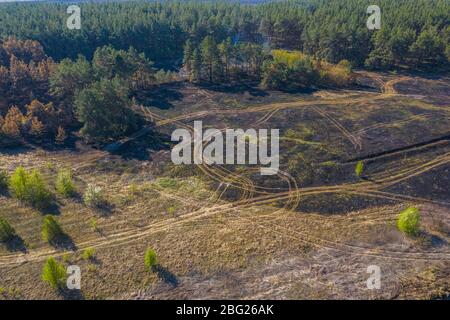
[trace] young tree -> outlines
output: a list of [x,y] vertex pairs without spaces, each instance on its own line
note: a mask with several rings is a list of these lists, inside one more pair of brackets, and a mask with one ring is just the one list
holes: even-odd
[[50,205],[52,196],[46,185],[42,176],[37,170],[32,170],[26,179],[27,199],[30,203],[30,204],[36,208],[41,209],[47,208]]
[[361,161],[358,161],[355,168],[355,173],[357,177],[360,177],[363,171],[364,165],[365,164]]
[[0,169],[0,192],[8,187],[8,175],[6,171]]
[[46,260],[42,272],[42,280],[46,282],[54,289],[61,289],[65,283],[66,275],[66,270],[62,263],[58,263],[52,256]]
[[76,191],[75,186],[73,182],[72,176],[72,172],[69,170],[60,170],[57,175],[56,184],[56,189],[59,194],[65,197],[71,197],[75,195]]
[[6,242],[12,239],[15,235],[15,231],[14,229],[5,218],[0,218],[0,242]]
[[418,235],[419,231],[420,223],[420,210],[414,207],[409,207],[401,212],[398,217],[397,222],[397,228],[401,231],[408,235],[413,236],[414,236]]
[[103,190],[101,187],[93,185],[94,184],[89,184],[86,189],[83,195],[83,200],[86,206],[93,207],[99,207],[105,205],[106,201],[105,196],[104,198]]
[[6,134],[14,138],[20,138],[21,134],[21,130],[22,124],[24,118],[22,113],[19,109],[18,107],[14,106],[9,109],[9,110],[5,117],[4,121],[3,122],[2,131]]
[[146,266],[149,271],[153,271],[157,265],[158,264],[156,252],[151,248],[148,248],[145,254],[145,256],[144,261]]
[[34,137],[41,138],[45,133],[46,129],[44,125],[37,117],[33,117],[31,121],[30,134],[34,136]]
[[67,139],[67,135],[65,130],[60,125],[57,130],[57,135],[56,133],[55,140],[56,144],[64,144],[65,140]]
[[65,234],[64,233],[61,227],[54,217],[51,215],[46,215],[43,220],[42,231],[41,230],[42,239],[50,243],[54,242],[60,237]]
[[51,194],[48,190],[40,173],[36,170],[29,172],[25,171],[24,167],[18,167],[11,176],[9,182],[9,187],[11,192],[14,197],[22,201],[24,201],[39,209],[43,209],[49,206],[51,202]]

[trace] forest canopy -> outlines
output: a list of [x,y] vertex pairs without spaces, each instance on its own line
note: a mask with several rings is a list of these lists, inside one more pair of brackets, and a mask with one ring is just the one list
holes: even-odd
[[[403,66],[416,67],[447,67],[450,54],[450,5],[448,0],[376,0],[372,1],[362,0],[303,0],[299,1],[280,1],[251,5],[223,1],[209,2],[176,1],[152,2],[141,1],[80,3],[82,10],[82,30],[70,30],[66,27],[67,5],[59,3],[0,3],[0,37],[14,36],[20,39],[37,40],[52,59],[58,61],[64,58],[76,58],[80,53],[91,60],[97,47],[111,44],[114,48],[127,50],[130,46],[143,53],[158,66],[171,67],[181,66],[184,46],[188,39],[198,44],[209,34],[218,44],[230,37],[233,42],[248,42],[262,44],[273,49],[299,50],[332,63],[346,59],[356,67],[387,69]],[[366,26],[367,15],[366,10],[369,4],[379,5],[381,9],[381,30],[368,30]]]
[[107,143],[140,129],[144,122],[131,111],[132,107],[143,96],[151,94],[153,86],[175,81],[227,85],[242,81],[268,89],[294,89],[317,87],[344,87],[352,84],[354,68],[389,70],[405,69],[427,71],[448,71],[450,64],[450,4],[448,0],[378,0],[370,2],[381,7],[381,30],[369,30],[366,25],[368,0],[303,0],[299,1],[280,1],[251,5],[223,1],[209,2],[150,2],[144,1],[82,2],[81,30],[70,30],[66,25],[68,4],[43,2],[37,3],[0,3],[0,146],[14,145],[27,141],[42,143],[49,141],[63,144],[72,131],[79,131],[82,137],[89,141]]

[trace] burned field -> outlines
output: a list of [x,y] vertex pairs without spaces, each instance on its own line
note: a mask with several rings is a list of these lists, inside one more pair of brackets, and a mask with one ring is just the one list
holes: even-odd
[[[82,191],[90,182],[102,185],[109,205],[101,210],[86,208],[80,199],[56,199],[55,215],[70,238],[71,248],[55,248],[39,239],[42,213],[24,206],[5,194],[1,195],[0,215],[11,221],[20,237],[14,246],[0,246],[0,298],[131,298],[136,299],[184,298],[445,298],[449,295],[450,235],[449,205],[450,115],[448,104],[449,80],[366,73],[359,73],[360,87],[344,90],[318,90],[314,92],[290,93],[243,88],[236,90],[217,88],[200,88],[185,84],[167,86],[157,98],[146,97],[148,102],[136,111],[153,121],[162,141],[146,150],[148,157],[136,157],[134,141],[115,154],[85,147],[70,151],[23,150],[1,154],[1,168],[10,172],[19,165],[41,168],[51,186],[57,167],[73,168],[77,189]],[[280,129],[280,170],[278,175],[261,176],[257,166],[172,165],[170,158],[170,145],[165,140],[175,128],[192,126],[195,120],[202,120],[205,128]],[[80,265],[82,272],[82,290],[77,293],[56,293],[39,280],[43,262],[50,255],[65,263]],[[411,205],[421,210],[420,234],[412,239],[398,231],[395,225],[398,214]],[[144,249],[150,245],[159,253],[160,265],[156,273],[147,272],[143,263]],[[371,265],[380,266],[383,286],[377,290],[366,289],[367,269]],[[83,259],[83,252],[91,247],[96,250],[95,259]],[[360,175],[354,174],[357,163],[364,164]]]

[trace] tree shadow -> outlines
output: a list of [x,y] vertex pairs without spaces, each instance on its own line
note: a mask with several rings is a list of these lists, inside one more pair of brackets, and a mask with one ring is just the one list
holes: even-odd
[[58,249],[63,250],[76,251],[77,249],[76,245],[72,239],[68,234],[65,233],[60,235],[53,240],[48,242],[52,245],[52,246]]
[[114,211],[115,207],[115,205],[109,202],[105,201],[105,202],[94,207],[93,207],[98,215],[102,217],[106,217],[111,216]]
[[171,272],[166,268],[160,265],[158,265],[154,267],[155,272],[156,271],[159,278],[166,283],[174,287],[178,286],[179,282],[177,277],[176,276],[176,275]]
[[28,250],[27,249],[25,243],[21,237],[17,235],[14,235],[14,236],[4,243],[8,251],[18,252],[19,251],[25,253],[27,253]]
[[445,246],[449,243],[446,240],[440,237],[430,233],[428,231],[422,230],[421,230],[419,234],[419,238],[421,243],[424,247],[431,248],[440,248]]
[[111,153],[119,156],[125,160],[132,160],[134,159],[143,161],[147,161],[152,159],[152,154],[159,151],[164,150],[169,150],[172,144],[170,136],[166,134],[152,130],[139,137],[128,141],[117,148]]
[[[30,152],[33,152],[37,150],[49,151],[72,150],[72,151],[76,150],[76,142],[80,139],[74,134],[68,132],[68,136],[64,142],[60,144],[55,144],[53,137],[50,137],[42,139],[34,139],[27,137],[26,141],[13,141],[9,144],[5,144],[0,142],[0,155],[9,155],[11,156],[23,154]],[[2,138],[0,135],[0,139]]]
[[4,147],[0,147],[0,155],[3,155],[14,156],[34,151],[35,149],[30,146],[26,145],[28,146],[16,146]]
[[158,86],[154,87],[150,90],[144,90],[137,92],[134,96],[136,102],[142,105],[151,106],[161,109],[166,110],[174,107],[172,102],[181,100],[183,98],[183,94],[179,90],[183,85],[183,83],[176,82],[178,83],[165,84]]
[[242,94],[246,92],[252,96],[257,97],[264,97],[270,94],[265,90],[263,90],[258,87],[259,83],[255,82],[232,82],[228,84],[222,84],[208,83],[203,82],[195,84],[200,88],[206,89],[217,92],[233,94]]
[[370,182],[377,184],[381,184],[381,183],[367,176],[363,176],[363,175],[359,178],[362,180]]
[[58,203],[54,200],[52,200],[52,201],[48,206],[40,208],[39,207],[35,207],[35,209],[39,211],[41,214],[46,215],[52,215],[57,216],[61,214],[60,207]]
[[87,261],[88,261],[93,264],[100,265],[102,265],[102,261],[95,256],[91,256]]
[[0,191],[0,196],[9,197],[11,196],[10,191],[9,193],[8,187],[4,188],[1,188]]
[[76,149],[76,142],[80,139],[75,134],[68,132],[68,136],[63,143],[55,143],[54,139],[46,138],[37,140],[33,139],[29,139],[28,141],[31,145],[36,146],[36,147],[45,151],[51,152],[55,151],[68,150],[75,151]]
[[75,289],[59,288],[58,290],[58,294],[66,300],[84,300],[85,298],[81,290]]

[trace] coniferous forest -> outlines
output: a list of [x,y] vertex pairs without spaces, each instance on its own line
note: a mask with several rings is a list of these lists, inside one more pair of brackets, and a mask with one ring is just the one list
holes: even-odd
[[[121,100],[123,106],[131,105],[135,92],[151,86],[182,79],[194,82],[227,83],[231,80],[256,82],[269,89],[317,86],[345,86],[352,82],[351,69],[358,68],[381,70],[395,70],[399,69],[444,71],[449,68],[450,48],[449,2],[445,0],[427,0],[375,1],[382,9],[381,30],[369,30],[366,26],[368,2],[363,0],[310,0],[274,2],[252,5],[229,2],[133,2],[80,3],[82,10],[82,26],[80,30],[71,30],[66,27],[67,5],[63,3],[4,3],[0,5],[0,94],[0,124],[6,145],[21,138],[38,140],[48,138],[63,141],[75,118],[83,136],[92,140],[103,141],[117,138],[137,128],[137,120],[125,109],[112,115],[101,123],[92,115],[95,105],[100,113]],[[106,92],[114,92],[107,103],[98,103]]]

